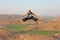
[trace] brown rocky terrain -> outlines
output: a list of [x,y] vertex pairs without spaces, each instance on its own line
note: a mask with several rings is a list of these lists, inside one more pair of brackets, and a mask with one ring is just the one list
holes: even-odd
[[[28,27],[27,29],[33,29],[35,25],[36,26],[38,26],[36,27],[40,30],[51,30],[49,31],[54,30],[55,30],[59,31],[60,29],[60,17],[57,17],[48,19],[44,17],[40,19],[44,20],[40,22],[40,24],[33,21],[34,20],[29,20],[23,23],[24,24],[34,24],[30,26],[32,27]],[[11,15],[3,14],[5,15],[1,14],[0,17],[0,28],[2,28],[6,25],[11,24],[20,24],[20,22],[19,22],[22,16],[20,15]],[[19,20],[19,21],[18,22],[18,20]]]
[[5,30],[0,30],[0,40],[53,40],[55,39],[50,36],[48,35],[39,35],[27,34],[23,34],[15,33]]
[[[15,32],[12,32],[7,30],[0,30],[0,40],[60,40],[60,35],[54,36],[54,35],[35,35],[35,34],[20,34]],[[28,21],[24,22],[24,24],[27,24],[27,23],[30,24],[31,23],[33,25],[29,26],[29,27],[25,28],[25,30],[31,30],[34,29],[36,25],[38,30],[48,30],[48,31],[60,31],[60,17],[53,18],[52,20],[45,20],[45,19],[43,20],[43,18],[42,19],[43,21],[42,20],[40,24],[37,24],[37,23],[35,24],[35,22],[33,20],[28,20]],[[0,15],[0,28],[2,28],[5,27],[5,25],[8,25],[8,24],[16,24],[17,23],[17,24],[20,24],[20,22],[17,21],[22,17],[20,15],[2,15],[2,14]],[[45,21],[44,20],[45,20]]]

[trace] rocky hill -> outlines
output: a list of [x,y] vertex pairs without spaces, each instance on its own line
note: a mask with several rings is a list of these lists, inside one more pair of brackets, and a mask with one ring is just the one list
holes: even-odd
[[[22,16],[21,15],[6,15],[6,14],[0,14],[0,40],[60,40],[60,34],[58,34],[58,35],[56,34],[57,36],[55,36],[55,34],[54,35],[41,35],[41,34],[20,34],[20,32],[13,32],[13,29],[14,31],[19,31],[22,28],[22,29],[24,29],[22,30],[23,31],[23,30],[28,30],[31,32],[30,30],[35,30],[36,29],[36,32],[35,31],[32,31],[36,33],[38,31],[38,33],[40,32],[38,30],[42,30],[42,31],[48,30],[48,31],[56,31],[57,34],[57,31],[59,31],[59,33],[60,33],[60,17],[42,17],[42,18],[38,18],[41,19],[42,21],[41,21],[38,23],[32,20],[28,20],[29,21],[23,22],[23,24],[28,24],[28,27],[25,27],[25,26],[27,26],[27,25],[21,25],[21,23],[20,22],[18,22],[18,20],[21,21],[19,19],[21,19]],[[2,29],[2,28],[5,28],[7,24],[7,28],[8,28],[8,30]],[[17,24],[19,24],[18,26]],[[22,26],[21,28],[20,26]],[[12,30],[11,32],[10,30]],[[11,25],[11,24],[13,24]],[[24,27],[23,27],[24,26]],[[17,28],[18,27],[18,28]],[[28,32],[29,33],[29,32]],[[43,33],[43,32],[42,32]],[[45,32],[44,33],[45,33]]]

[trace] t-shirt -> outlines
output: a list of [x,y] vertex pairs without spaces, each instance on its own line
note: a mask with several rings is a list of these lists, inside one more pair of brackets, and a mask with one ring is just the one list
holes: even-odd
[[30,17],[28,18],[32,17],[32,14],[31,14],[27,16]]
[[31,12],[29,13],[28,14],[28,18],[32,18],[33,16],[32,17],[32,12]]

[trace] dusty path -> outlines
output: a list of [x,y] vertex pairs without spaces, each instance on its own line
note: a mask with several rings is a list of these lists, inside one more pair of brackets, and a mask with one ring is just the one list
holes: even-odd
[[45,35],[41,35],[35,34],[37,35],[33,34],[21,34],[13,32],[12,32],[5,30],[0,30],[0,40],[60,40],[60,37],[54,36]]
[[53,40],[60,40],[60,37],[55,36],[50,36],[53,38],[55,39]]

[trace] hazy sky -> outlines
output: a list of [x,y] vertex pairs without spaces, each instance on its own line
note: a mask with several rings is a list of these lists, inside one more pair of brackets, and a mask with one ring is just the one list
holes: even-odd
[[32,12],[36,13],[34,14],[45,16],[43,15],[52,16],[60,15],[60,0],[0,0],[0,14],[22,14],[26,13],[26,11],[30,9],[31,11],[32,9]]

